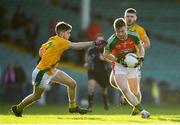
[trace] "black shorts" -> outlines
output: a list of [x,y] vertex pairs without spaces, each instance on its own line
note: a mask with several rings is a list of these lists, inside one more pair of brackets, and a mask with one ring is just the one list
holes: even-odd
[[95,71],[89,70],[88,73],[88,80],[93,79],[102,87],[104,88],[108,87],[109,83],[109,77],[106,71],[105,70],[99,71]]

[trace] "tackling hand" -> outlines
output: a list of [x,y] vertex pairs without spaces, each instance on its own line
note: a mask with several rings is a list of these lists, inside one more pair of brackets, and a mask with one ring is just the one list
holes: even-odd
[[97,37],[94,42],[95,46],[97,46],[106,45],[107,43],[104,37]]

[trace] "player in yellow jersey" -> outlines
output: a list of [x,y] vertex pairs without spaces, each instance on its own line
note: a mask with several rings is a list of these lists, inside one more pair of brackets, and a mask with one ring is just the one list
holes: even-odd
[[[139,36],[139,37],[142,42],[145,49],[149,48],[150,46],[150,42],[149,38],[146,33],[146,32],[143,27],[139,25],[136,23],[137,17],[137,11],[133,8],[130,8],[126,9],[126,10],[124,14],[124,18],[126,21],[128,28],[128,30],[131,30],[136,31]],[[139,102],[141,102],[141,98],[142,98],[140,89],[140,85],[138,84],[134,84],[130,85],[130,88],[134,94],[138,98]],[[134,107],[131,115],[135,115],[139,113],[138,112]],[[140,81],[141,77],[141,71],[139,70],[138,80]],[[138,83],[140,83],[139,81]]]
[[33,93],[28,96],[24,99],[18,104],[11,107],[12,112],[18,117],[21,117],[24,109],[26,107],[33,103],[39,99],[40,99],[43,92],[49,89],[49,84],[51,80],[54,83],[62,84],[66,86],[67,86],[68,90],[69,106],[69,112],[72,113],[76,113],[85,114],[89,111],[87,109],[83,109],[79,107],[76,103],[76,81],[67,74],[59,69],[55,69],[60,65],[61,54],[62,55],[65,50],[70,49],[79,49],[89,47],[94,45],[96,46],[100,46],[104,44],[106,40],[102,39],[96,39],[95,41],[83,42],[74,43],[69,41],[68,39],[69,39],[71,33],[72,27],[70,24],[63,22],[58,22],[55,28],[56,34],[56,36],[51,37],[47,42],[42,45],[39,51],[39,55],[40,59],[37,65],[32,74]]
[[150,46],[150,42],[149,38],[146,33],[146,32],[143,27],[142,27],[136,23],[137,17],[137,11],[133,8],[130,8],[126,9],[126,10],[124,14],[124,17],[128,26],[128,30],[132,30],[137,32],[140,38],[140,39],[143,43],[144,48],[149,48]]

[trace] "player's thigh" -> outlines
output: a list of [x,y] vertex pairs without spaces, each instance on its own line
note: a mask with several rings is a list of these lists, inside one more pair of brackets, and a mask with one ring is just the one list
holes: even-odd
[[94,71],[92,70],[88,70],[88,89],[92,89],[96,87],[96,81],[97,83],[96,79],[96,75]]
[[127,89],[128,87],[127,78],[128,74],[127,76],[128,73],[127,68],[126,68],[120,64],[116,63],[115,64],[113,71],[113,75],[112,75],[114,78],[114,80],[116,84],[118,87],[119,88],[121,88],[121,90]]
[[36,87],[34,88],[40,89],[40,88],[45,90],[49,90],[50,86],[49,88],[49,83],[51,79],[55,76],[55,73],[51,74],[53,75],[48,75],[47,73],[42,70],[40,70],[37,68],[35,68],[32,73],[32,85]]
[[133,69],[128,69],[128,81],[129,87],[131,91],[132,92],[136,95],[137,95],[139,87],[139,73],[138,69],[132,68]]
[[105,71],[101,71],[96,73],[95,79],[100,87],[101,87],[105,88],[109,86],[109,79],[108,75]]
[[118,87],[119,88],[123,91],[127,90],[128,88],[128,84],[127,75],[125,74],[115,74],[114,76],[116,84]]
[[112,87],[116,88],[117,89],[118,89],[118,85],[117,87],[114,77],[113,72],[113,70],[110,75],[109,81]]
[[70,86],[74,86],[75,83],[76,85],[76,81],[67,74],[64,72],[60,70],[58,70],[56,76],[52,79],[50,80],[53,82],[65,85]]
[[129,87],[132,93],[134,93],[136,96],[138,94],[139,88],[138,77],[134,77],[136,78],[129,78],[128,81]]

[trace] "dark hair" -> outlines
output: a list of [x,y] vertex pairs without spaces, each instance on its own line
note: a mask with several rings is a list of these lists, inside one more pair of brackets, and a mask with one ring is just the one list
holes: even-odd
[[67,31],[72,29],[72,26],[69,24],[62,21],[63,22],[59,22],[56,24],[55,31],[58,36],[60,32],[63,31]]
[[126,22],[125,22],[124,18],[117,18],[114,22],[113,27],[114,25],[114,30],[121,28],[124,26],[126,26]]
[[126,8],[125,14],[128,13],[137,14],[137,11],[133,8],[128,8],[127,10]]

